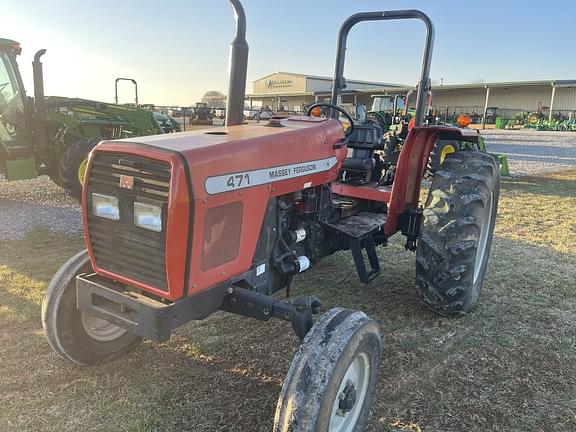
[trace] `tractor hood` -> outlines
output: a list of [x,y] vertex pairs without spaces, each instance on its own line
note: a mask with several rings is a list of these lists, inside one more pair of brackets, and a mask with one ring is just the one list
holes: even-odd
[[[139,147],[144,153],[146,148],[154,148],[177,153],[185,160],[191,173],[193,196],[197,199],[246,187],[271,184],[283,180],[300,179],[293,189],[300,190],[307,181],[307,177],[322,173],[322,180],[327,181],[329,176],[335,178],[346,155],[346,147],[342,145],[344,137],[341,125],[337,120],[301,116],[282,119],[273,119],[263,124],[246,124],[237,126],[214,128],[186,132],[109,141],[103,143],[96,149],[119,152],[131,148],[130,153]],[[233,181],[228,182],[230,175],[246,175],[253,180],[251,184],[235,185]]]
[[[272,120],[265,124],[252,124],[100,142],[90,154],[83,197],[85,234],[94,268],[97,272],[170,299],[176,299],[185,295],[184,286],[188,286],[188,294],[205,290],[249,269],[254,255],[261,224],[271,199],[332,182],[336,179],[347,153],[342,126],[337,120],[305,117]],[[165,229],[156,233],[133,227],[135,202],[145,206],[154,205],[163,209],[160,213]],[[122,208],[125,223],[121,224],[93,217],[92,201],[99,195],[115,198]],[[134,238],[146,242],[148,254],[157,256],[155,269],[142,269],[148,276],[132,271],[123,256],[140,245],[131,243]],[[183,285],[186,262],[189,267],[188,283]]]

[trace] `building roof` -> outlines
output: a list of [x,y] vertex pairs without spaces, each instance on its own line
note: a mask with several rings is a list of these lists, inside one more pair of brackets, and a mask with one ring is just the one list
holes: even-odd
[[[556,80],[553,79],[549,80],[513,81],[473,83],[458,84],[436,85],[431,86],[433,91],[453,91],[471,89],[501,88],[549,86],[551,90],[553,86],[566,88],[571,87],[576,87],[576,79],[570,79]],[[350,83],[373,84],[374,88],[344,90],[342,95],[359,94],[365,94],[370,93],[371,95],[388,94],[392,95],[397,94],[403,94],[416,87],[396,84],[377,83],[354,80],[346,80]],[[248,97],[261,98],[283,96],[318,96],[329,95],[332,91],[324,90],[316,90],[318,91],[300,92],[280,92],[268,94],[262,94],[254,93],[245,95]],[[282,74],[300,76],[315,79],[328,80],[332,81],[332,78],[319,76],[287,72],[275,72],[259,79],[257,81],[270,77],[276,74]]]
[[[449,90],[472,89],[484,88],[488,87],[493,88],[527,87],[539,86],[576,87],[576,79],[572,80],[545,80],[523,81],[499,82],[472,83],[460,84],[436,85],[432,85],[432,90]],[[391,87],[383,89],[383,92],[390,91],[408,90],[413,87],[409,86],[399,87],[391,86]]]
[[[259,99],[274,98],[280,96],[290,96],[294,97],[303,96],[331,96],[331,90],[314,90],[316,91],[302,92],[281,92],[265,94],[257,93],[247,93],[245,98],[261,98]],[[340,94],[344,96],[349,95],[360,94],[373,93],[375,94],[380,93],[385,93],[383,88],[374,88],[370,89],[357,89],[343,90]],[[398,91],[400,88],[395,88],[387,87],[386,89],[394,90]]]
[[313,96],[315,92],[309,91],[311,92],[287,92],[265,93],[246,93],[246,98],[274,98],[280,96],[291,96],[295,97],[300,96]]
[[[568,79],[560,80],[552,79],[549,80],[511,81],[493,82],[473,83],[438,85],[432,85],[432,90],[449,90],[476,89],[489,87],[494,88],[527,87],[537,86],[576,87],[576,79]],[[374,89],[353,90],[360,93],[378,92],[380,93],[397,92],[406,92],[414,87],[409,85],[347,79],[348,83],[368,85],[374,85]],[[328,81],[332,81],[332,77],[321,76],[282,71],[278,71],[252,81],[253,83],[273,76],[279,74],[291,75],[313,79]],[[296,96],[301,96],[321,94],[326,92],[307,92],[287,93],[278,92],[277,95]],[[249,96],[256,96],[255,93]]]
[[576,80],[534,80],[532,81],[519,81],[497,82],[473,83],[463,84],[437,85],[431,87],[436,88],[456,89],[471,88],[484,88],[488,87],[493,88],[524,87],[537,86],[576,86]]

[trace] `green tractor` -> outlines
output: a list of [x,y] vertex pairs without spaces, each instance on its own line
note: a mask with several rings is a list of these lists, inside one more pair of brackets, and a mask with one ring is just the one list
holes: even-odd
[[44,90],[41,57],[47,50],[41,50],[36,53],[33,64],[34,82],[34,98],[27,97],[16,60],[21,51],[19,43],[6,39],[0,39],[0,173],[4,174],[7,180],[17,180],[33,178],[39,175],[46,174],[56,183],[64,188],[75,198],[80,198],[88,154],[101,140],[122,138],[163,133],[152,113],[138,108],[81,99],[58,97],[44,97]]
[[[404,141],[411,126],[410,123],[415,114],[415,110],[409,108],[410,97],[414,90],[410,89],[406,95],[398,94],[393,95],[383,94],[372,95],[373,101],[372,110],[365,114],[367,119],[379,125],[384,132],[384,161],[389,161],[392,165],[396,164]],[[426,176],[431,178],[440,167],[446,157],[450,154],[463,149],[474,149],[488,153],[484,140],[478,130],[467,130],[465,135],[467,139],[460,142],[452,139],[444,139],[440,136],[429,156],[426,172]],[[502,176],[509,176],[509,169],[506,154],[490,153],[499,163]],[[450,126],[467,129],[472,121],[468,115],[461,115],[454,119],[454,124],[441,124],[445,126]],[[429,124],[438,124],[432,114],[431,103],[432,92],[428,89],[428,107],[425,122]]]
[[[367,112],[367,117],[380,125],[385,133],[391,130],[397,134],[402,134],[403,129],[406,128],[408,123],[416,111],[407,109],[406,102],[414,90],[410,90],[407,95],[397,94],[393,95],[383,94],[372,95],[373,102],[371,111]],[[404,131],[407,133],[407,129]]]

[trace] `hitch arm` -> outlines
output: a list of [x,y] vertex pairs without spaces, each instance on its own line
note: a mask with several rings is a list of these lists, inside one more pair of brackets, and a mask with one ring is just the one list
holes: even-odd
[[263,321],[267,321],[273,318],[281,319],[292,323],[292,328],[298,337],[303,340],[313,324],[312,315],[318,313],[320,308],[320,301],[314,297],[301,297],[297,298],[290,304],[269,296],[247,289],[233,286],[228,289],[228,293],[224,298],[221,308],[221,310],[256,319]]

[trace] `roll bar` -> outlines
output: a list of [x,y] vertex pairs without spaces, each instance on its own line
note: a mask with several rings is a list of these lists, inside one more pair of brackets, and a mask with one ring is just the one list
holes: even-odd
[[137,108],[138,106],[138,87],[137,82],[135,79],[129,78],[124,78],[120,77],[115,79],[115,104],[118,104],[118,82],[121,81],[129,81],[133,83],[135,88],[135,104]]
[[415,126],[421,125],[424,111],[425,95],[427,89],[429,85],[429,76],[434,38],[434,27],[429,17],[424,13],[418,10],[398,10],[394,11],[380,11],[360,13],[355,14],[346,19],[339,30],[337,45],[337,52],[332,89],[331,104],[338,105],[341,92],[345,85],[343,74],[345,61],[345,54],[348,34],[352,27],[361,22],[370,21],[417,19],[423,21],[426,27],[426,33],[422,64],[419,81],[417,87],[417,92],[415,122]]

